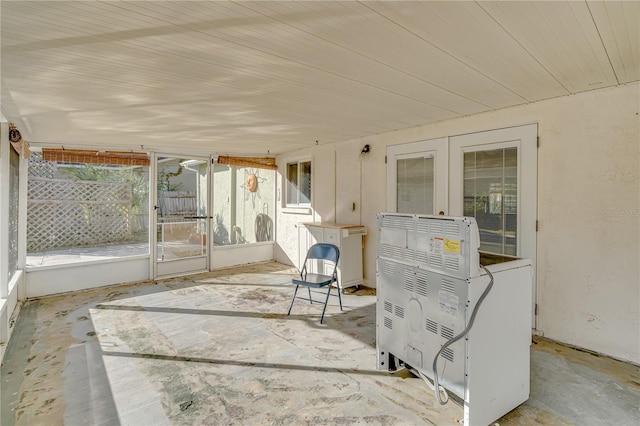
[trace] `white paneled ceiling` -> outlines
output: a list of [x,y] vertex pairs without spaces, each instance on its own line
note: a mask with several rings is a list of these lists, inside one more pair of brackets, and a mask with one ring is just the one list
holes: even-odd
[[314,145],[334,142],[640,80],[640,1],[399,2],[185,1],[4,1],[0,3],[1,27],[1,108],[7,119],[14,122],[31,145],[203,151],[214,153],[276,154]]

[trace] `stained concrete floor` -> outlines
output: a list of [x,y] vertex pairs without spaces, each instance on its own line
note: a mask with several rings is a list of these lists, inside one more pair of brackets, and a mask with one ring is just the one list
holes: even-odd
[[[22,309],[1,370],[1,404],[0,423],[4,425],[137,425],[302,424],[457,425],[462,416],[462,408],[452,403],[441,407],[423,381],[403,371],[392,374],[375,370],[375,291],[365,288],[343,294],[344,312],[340,314],[336,298],[331,298],[323,326],[318,323],[321,305],[297,300],[291,316],[285,316],[292,291],[289,281],[295,270],[276,262],[148,283],[104,288],[30,301]],[[538,338],[531,347],[531,399],[496,422],[503,425],[640,425],[640,367],[574,349]]]

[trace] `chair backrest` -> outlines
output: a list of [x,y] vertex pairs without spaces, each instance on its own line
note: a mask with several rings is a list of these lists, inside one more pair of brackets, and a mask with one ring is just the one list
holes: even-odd
[[317,243],[312,246],[308,249],[307,256],[306,255],[305,264],[307,259],[320,259],[332,261],[337,264],[339,259],[340,253],[339,248],[333,244],[323,243]]

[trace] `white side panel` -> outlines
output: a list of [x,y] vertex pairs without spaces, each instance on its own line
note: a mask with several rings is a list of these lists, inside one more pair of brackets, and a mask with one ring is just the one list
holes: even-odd
[[148,256],[123,260],[87,263],[74,265],[65,264],[56,267],[36,268],[27,270],[26,287],[26,294],[28,298],[40,297],[54,294],[63,293],[111,285],[144,281],[150,279],[150,274]]
[[7,298],[0,299],[0,362],[1,364],[7,346],[6,344],[10,339],[16,322],[11,321],[12,316],[17,318],[21,306],[18,302],[18,291],[24,286],[25,280],[25,275],[24,271],[20,270],[17,272],[9,283],[9,292]]
[[[527,314],[531,304],[531,294],[532,272],[530,264],[509,269],[515,265],[523,265],[524,260],[489,266],[494,276],[494,286],[479,308],[474,324],[468,335],[467,346],[467,377],[465,401],[465,425],[484,425],[489,424],[515,408],[529,398],[530,374],[531,317]],[[470,306],[473,307],[489,282],[487,275],[471,279],[469,287]],[[467,317],[471,314],[471,309],[467,309]]]
[[341,230],[341,236],[339,239],[339,246],[341,251],[339,265],[339,283],[342,288],[363,284],[363,279],[362,234],[348,235],[348,230]]
[[195,257],[161,262],[157,262],[156,270],[158,278],[190,274],[207,270],[207,256],[201,256],[199,257]]
[[0,229],[3,229],[0,233],[0,298],[6,298],[8,293],[8,288],[9,250],[9,234],[8,230],[10,221],[9,217],[10,181],[10,147],[8,137],[9,126],[5,121],[0,124],[0,216]]
[[274,260],[274,242],[267,242],[261,243],[242,245],[235,245],[220,247],[214,247],[212,255],[212,270],[252,263],[268,262]]

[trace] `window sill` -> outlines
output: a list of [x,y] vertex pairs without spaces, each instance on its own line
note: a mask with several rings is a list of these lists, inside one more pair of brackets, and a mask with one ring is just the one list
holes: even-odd
[[312,210],[310,207],[283,207],[282,209],[282,213],[287,214],[303,214],[307,215],[311,214]]

